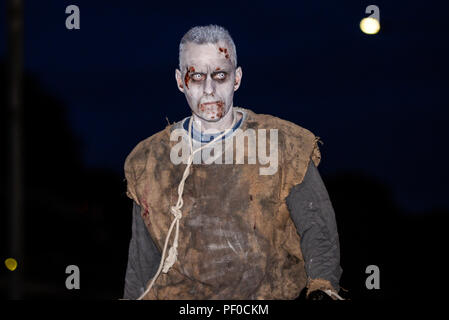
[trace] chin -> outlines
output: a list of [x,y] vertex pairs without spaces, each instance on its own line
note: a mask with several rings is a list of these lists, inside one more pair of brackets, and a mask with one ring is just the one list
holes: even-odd
[[221,120],[223,118],[221,117],[214,116],[214,118],[211,118],[211,116],[209,116],[202,114],[197,114],[200,118],[208,122],[215,123]]

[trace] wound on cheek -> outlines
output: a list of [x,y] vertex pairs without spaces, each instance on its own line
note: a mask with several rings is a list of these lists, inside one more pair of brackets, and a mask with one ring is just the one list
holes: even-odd
[[190,67],[186,67],[186,71],[184,81],[187,88],[187,89],[189,88],[188,84],[190,80],[190,76],[189,73],[191,72],[195,72],[195,68],[192,66]]
[[220,102],[217,102],[218,109],[217,112],[217,116],[218,118],[222,118],[223,116],[223,111],[224,103],[222,101],[218,101]]

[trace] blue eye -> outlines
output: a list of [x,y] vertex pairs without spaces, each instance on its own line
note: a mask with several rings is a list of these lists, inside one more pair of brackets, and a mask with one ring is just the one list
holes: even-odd
[[214,74],[214,78],[218,80],[222,80],[226,78],[226,74],[224,72],[221,72]]
[[195,81],[202,81],[200,80],[204,79],[204,75],[200,73],[197,73],[192,75],[192,79]]

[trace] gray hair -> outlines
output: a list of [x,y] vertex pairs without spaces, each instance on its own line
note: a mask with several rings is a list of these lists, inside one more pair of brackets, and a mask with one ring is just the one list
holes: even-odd
[[230,58],[233,65],[237,68],[237,57],[236,48],[234,42],[229,33],[226,29],[220,26],[216,25],[210,25],[206,26],[197,26],[192,28],[185,34],[181,40],[179,47],[179,67],[182,72],[181,57],[184,50],[185,45],[190,42],[190,43],[203,44],[212,43],[214,44],[223,41],[229,45],[230,49]]

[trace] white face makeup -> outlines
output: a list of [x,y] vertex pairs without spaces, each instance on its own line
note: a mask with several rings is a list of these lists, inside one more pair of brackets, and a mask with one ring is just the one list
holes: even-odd
[[203,120],[211,123],[220,121],[226,116],[233,105],[233,97],[234,91],[238,89],[241,77],[241,68],[234,69],[233,65],[230,58],[229,49],[225,43],[209,44],[202,44],[188,43],[185,47],[181,63],[183,70],[176,70],[176,76],[178,87],[185,95],[188,103],[193,113],[198,117]]

